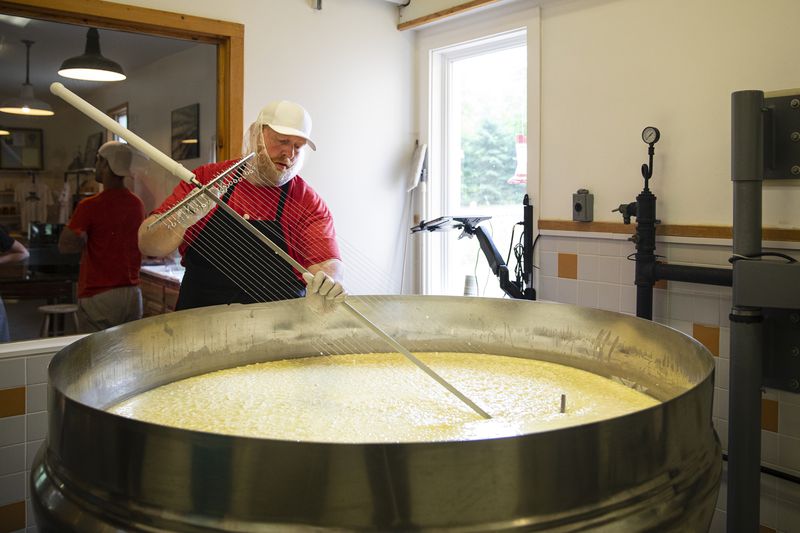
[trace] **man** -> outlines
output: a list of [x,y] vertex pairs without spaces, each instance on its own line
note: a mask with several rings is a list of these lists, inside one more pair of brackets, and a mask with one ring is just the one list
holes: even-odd
[[141,258],[137,242],[137,231],[144,218],[144,207],[142,201],[124,186],[124,178],[131,175],[132,150],[128,145],[111,140],[100,147],[95,168],[97,181],[103,185],[103,191],[80,202],[67,225],[61,232],[58,245],[60,253],[75,253],[82,252],[78,283],[79,325],[82,332],[97,331],[143,317],[142,299],[139,281]]
[[[177,225],[161,222],[154,224],[160,214],[176,204],[195,188],[183,181],[139,229],[139,246],[142,254],[160,257],[179,249],[185,269],[176,308],[186,309],[219,304],[265,302],[306,296],[318,306],[325,307],[344,300],[346,294],[341,284],[343,272],[331,214],[323,200],[298,174],[303,165],[306,148],[317,149],[310,138],[311,118],[304,108],[295,103],[283,100],[269,103],[250,127],[245,140],[245,153],[255,152],[252,165],[241,174],[242,179],[224,188],[219,198],[310,272],[302,275],[251,233],[234,217],[206,198],[203,206],[193,205],[190,215],[176,217]],[[204,184],[231,167],[235,160],[201,166],[194,171],[197,180]]]
[[[21,262],[25,260],[29,257],[29,252],[21,243],[12,238],[2,226],[0,226],[0,264],[9,264]],[[0,297],[0,342],[8,342],[10,339],[10,335],[6,311],[2,300]]]

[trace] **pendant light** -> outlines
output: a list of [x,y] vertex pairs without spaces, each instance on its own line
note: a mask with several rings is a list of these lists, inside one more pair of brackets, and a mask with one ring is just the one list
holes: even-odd
[[117,63],[103,56],[100,51],[99,34],[97,28],[90,28],[87,33],[85,50],[83,55],[67,59],[62,64],[58,72],[61,76],[74,79],[94,81],[120,81],[126,79],[122,67]]
[[21,40],[27,46],[26,55],[26,80],[22,87],[20,97],[7,99],[0,104],[0,111],[7,113],[13,114],[35,116],[52,116],[54,113],[50,105],[42,101],[35,98],[33,88],[29,80],[30,60],[30,49],[34,41],[26,40]]

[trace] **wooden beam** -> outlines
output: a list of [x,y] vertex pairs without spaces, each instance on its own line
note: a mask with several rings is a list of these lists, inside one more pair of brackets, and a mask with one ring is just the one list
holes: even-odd
[[[608,222],[581,222],[562,220],[538,220],[538,229],[545,230],[623,234],[635,234],[635,224],[628,224]],[[662,236],[732,239],[732,227],[728,226],[682,225],[662,225],[656,226],[656,234]],[[770,241],[800,242],[800,229],[762,228],[762,239]]]
[[456,15],[462,14],[468,11],[495,3],[501,0],[473,0],[468,2],[442,10],[398,24],[397,29],[401,31],[417,27],[444,19]]
[[217,159],[224,160],[240,155],[243,130],[243,103],[244,25],[237,23],[98,0],[0,0],[0,13],[79,25],[196,41],[217,45]]

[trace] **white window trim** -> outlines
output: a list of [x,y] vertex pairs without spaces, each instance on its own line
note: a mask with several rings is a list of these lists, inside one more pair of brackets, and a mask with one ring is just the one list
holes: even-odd
[[[460,147],[455,144],[458,140],[457,136],[450,134],[452,129],[458,129],[456,123],[460,116],[454,109],[457,103],[447,96],[452,94],[452,70],[455,62],[472,57],[526,45],[526,33],[524,29],[517,29],[455,46],[431,51],[431,85],[437,89],[432,91],[430,105],[432,130],[441,122],[442,126],[438,131],[432,131],[430,142],[429,175],[432,179],[427,188],[428,192],[426,210],[434,217],[438,214],[454,215],[452,206],[458,204],[459,184],[450,181],[452,177],[459,174],[461,159],[449,155],[458,153]],[[426,239],[426,259],[432,264],[441,265],[436,274],[429,273],[423,266],[424,293],[439,293],[446,284],[446,276],[449,271],[448,258],[448,238],[440,238],[437,245],[431,245],[431,239]],[[438,116],[439,120],[434,120],[433,116]],[[439,149],[446,144],[446,149]]]
[[[441,76],[435,74],[441,72],[443,57],[437,51],[463,43],[479,40],[493,35],[501,37],[515,31],[525,30],[528,58],[527,103],[528,193],[534,205],[534,217],[539,218],[535,200],[540,197],[539,165],[540,157],[540,50],[541,42],[540,7],[513,3],[500,6],[421,30],[417,34],[418,110],[417,116],[420,141],[428,145],[428,180],[440,179],[447,162],[439,156],[441,143],[447,132],[435,128],[436,121],[431,120],[433,113],[438,113],[442,124],[447,124],[445,110],[436,105],[437,100],[442,101],[445,89]],[[429,261],[440,260],[443,255],[441,250],[435,250],[424,236],[415,240],[415,255],[418,259],[415,266],[413,287],[417,293],[429,293],[436,284],[425,273],[425,266]],[[441,215],[442,200],[431,187],[425,187],[425,198],[419,202],[421,212],[416,214],[424,221]],[[455,50],[446,57],[455,58],[457,54]],[[465,48],[464,54],[474,54]],[[495,46],[507,47],[499,42]]]

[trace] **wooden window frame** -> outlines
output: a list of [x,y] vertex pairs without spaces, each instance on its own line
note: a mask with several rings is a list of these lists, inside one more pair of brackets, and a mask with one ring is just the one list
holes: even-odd
[[[118,117],[121,113],[119,112],[124,111],[125,115],[129,117],[129,107],[128,102],[124,102],[111,108],[106,111],[106,114],[110,117],[116,122],[119,122]],[[105,141],[109,141],[114,140],[115,134],[109,130],[106,130]],[[129,127],[131,125],[128,123]]]
[[98,0],[0,0],[0,13],[51,21],[188,40],[217,45],[217,147],[217,160],[223,161],[240,155],[243,135],[243,59],[244,25],[236,23]]

